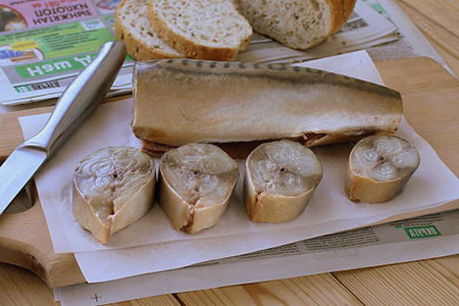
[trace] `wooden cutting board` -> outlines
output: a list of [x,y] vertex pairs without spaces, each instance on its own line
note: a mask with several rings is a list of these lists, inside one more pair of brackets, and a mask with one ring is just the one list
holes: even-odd
[[[430,59],[418,57],[414,58],[375,63],[379,70],[385,82],[388,86],[400,91],[403,96],[405,114],[408,120],[420,135],[424,137],[435,149],[439,155],[455,174],[459,174],[459,81],[448,73],[437,63]],[[34,206],[25,212],[14,214],[5,214],[0,217],[0,262],[9,263],[23,267],[34,272],[39,276],[51,287],[60,287],[85,282],[84,278],[72,254],[54,254],[44,216],[38,199]],[[23,139],[17,118],[21,116],[49,112],[51,108],[32,109],[0,115],[0,161],[5,159]]]

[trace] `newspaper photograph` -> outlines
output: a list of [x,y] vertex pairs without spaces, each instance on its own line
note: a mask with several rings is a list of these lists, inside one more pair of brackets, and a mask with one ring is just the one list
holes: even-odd
[[[113,13],[117,1],[65,0],[38,1],[34,0],[5,0],[0,6],[0,32],[0,79],[2,86],[3,98],[1,102],[5,104],[12,104],[32,102],[57,97],[78,73],[82,69],[86,67],[95,57],[100,46],[105,42],[115,39],[112,28],[114,20]],[[134,62],[128,57],[112,89],[116,91],[131,90],[131,68]]]

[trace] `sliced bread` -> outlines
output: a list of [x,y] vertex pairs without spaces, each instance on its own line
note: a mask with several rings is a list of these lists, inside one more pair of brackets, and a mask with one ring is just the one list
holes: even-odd
[[255,32],[268,36],[291,48],[298,49],[306,49],[318,44],[340,29],[352,13],[355,4],[355,0],[285,0],[281,1],[277,0],[234,0],[237,7],[243,16],[245,16],[252,26]]
[[166,58],[171,58],[184,57],[183,55],[165,43],[153,29],[146,13],[148,0],[123,0],[118,4],[115,15],[115,33],[118,39],[124,42],[128,53],[136,60],[146,60]]
[[148,16],[154,28],[163,39],[173,48],[184,54],[188,57],[205,59],[222,60],[233,60],[241,49],[247,48],[252,35],[252,28],[245,18],[236,10],[231,0],[201,0],[197,1],[173,0],[155,0],[148,3]]

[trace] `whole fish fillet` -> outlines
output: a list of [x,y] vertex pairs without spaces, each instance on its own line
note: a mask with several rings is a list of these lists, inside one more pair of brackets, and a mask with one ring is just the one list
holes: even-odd
[[190,60],[186,59],[171,59],[136,63],[134,83],[135,113],[133,124],[133,131],[136,136],[151,145],[149,151],[162,150],[192,142],[222,143],[262,141],[277,139],[290,139],[299,141],[309,146],[340,142],[379,132],[395,132],[402,117],[402,103],[400,94],[396,91],[379,85],[356,79],[315,69],[303,68],[277,64],[269,65]]

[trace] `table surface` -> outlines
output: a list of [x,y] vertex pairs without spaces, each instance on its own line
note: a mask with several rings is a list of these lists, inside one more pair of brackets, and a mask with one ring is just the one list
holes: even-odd
[[[459,255],[447,257],[379,267],[324,274],[251,284],[154,297],[119,303],[119,305],[180,305],[225,304],[248,305],[271,304],[297,305],[302,304],[407,304],[434,304],[438,305],[455,304],[459,301]],[[455,73],[459,76],[459,0],[396,0],[399,4],[433,45]],[[0,305],[46,305],[53,304],[52,291],[37,277],[29,271],[5,264],[0,264]]]

